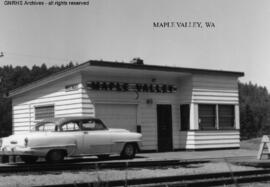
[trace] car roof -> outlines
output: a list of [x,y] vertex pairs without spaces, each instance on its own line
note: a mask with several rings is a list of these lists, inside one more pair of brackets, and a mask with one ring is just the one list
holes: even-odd
[[99,119],[94,117],[88,116],[71,116],[67,117],[63,117],[51,118],[43,119],[43,120],[38,122],[37,125],[45,122],[51,122],[57,124],[55,125],[60,125],[67,122],[75,120],[86,120],[93,119],[91,120],[96,119],[96,120]]

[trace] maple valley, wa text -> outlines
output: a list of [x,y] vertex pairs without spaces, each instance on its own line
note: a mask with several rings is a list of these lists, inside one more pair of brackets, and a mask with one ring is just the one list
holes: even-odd
[[215,28],[215,23],[213,22],[175,22],[171,21],[173,22],[153,22],[153,27],[156,28],[176,28],[174,27],[179,28],[205,28],[203,27],[210,28]]

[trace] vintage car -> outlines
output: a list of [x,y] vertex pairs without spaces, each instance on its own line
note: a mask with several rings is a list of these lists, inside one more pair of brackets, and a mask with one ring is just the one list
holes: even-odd
[[93,117],[66,117],[60,118],[46,119],[37,123],[34,130],[28,133],[9,136],[1,139],[0,155],[19,155],[24,162],[29,163],[33,163],[40,157],[44,157],[49,162],[60,162],[66,157],[90,155],[94,155],[104,159],[113,154],[119,154],[124,158],[133,158],[138,150],[139,151],[141,147],[141,141],[142,135],[138,133],[133,132],[123,129],[115,129],[107,128],[101,120]]

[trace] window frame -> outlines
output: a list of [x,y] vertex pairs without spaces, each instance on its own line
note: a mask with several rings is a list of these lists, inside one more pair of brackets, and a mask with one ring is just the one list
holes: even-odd
[[[35,121],[36,120],[41,120],[45,119],[54,118],[55,116],[55,106],[54,104],[50,104],[48,105],[44,105],[34,106]],[[46,108],[51,108],[47,114],[44,111],[43,114],[40,110],[39,112],[38,109],[44,110]],[[48,115],[48,114],[52,114],[53,115]]]
[[[206,131],[209,130],[236,130],[236,124],[235,119],[236,121],[235,110],[235,104],[207,104],[201,103],[203,104],[198,104],[198,130]],[[215,124],[214,128],[202,128],[202,126],[200,124],[201,121],[200,116],[200,105],[213,105],[215,108],[215,117],[214,122],[215,120]],[[220,120],[221,122],[220,113],[220,108],[224,107],[222,106],[231,106],[233,110],[232,111],[232,115],[231,115],[233,119],[232,118],[233,124],[233,125],[229,127],[220,126]]]
[[[219,107],[218,113],[219,129],[222,130],[226,130],[235,129],[235,105],[225,104],[219,104],[218,109]],[[221,117],[221,112],[220,108],[224,107],[224,106],[228,107],[232,107],[232,111],[230,111],[232,115],[228,115],[224,116]],[[221,118],[231,118],[232,126],[221,126],[221,122],[220,124]]]
[[[199,130],[215,130],[219,129],[217,127],[217,114],[216,112],[217,108],[215,104],[199,104],[198,107],[198,122]],[[202,107],[209,106],[213,107],[213,115],[200,115],[200,106]],[[201,117],[202,119],[203,117],[206,118],[210,118],[212,119],[214,123],[213,122],[213,126],[203,126],[201,125],[202,121]]]

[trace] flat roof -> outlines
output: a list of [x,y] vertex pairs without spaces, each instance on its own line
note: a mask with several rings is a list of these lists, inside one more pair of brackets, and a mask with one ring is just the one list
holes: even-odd
[[239,77],[244,76],[244,73],[242,72],[231,71],[217,70],[206,69],[192,68],[174,67],[170,66],[150,65],[144,64],[126,63],[122,62],[116,62],[97,60],[91,60],[84,63],[78,65],[74,67],[64,70],[41,79],[25,85],[21,87],[15,89],[9,92],[9,97],[12,97],[25,92],[54,81],[80,71],[85,70],[85,68],[93,66],[94,67],[106,67],[110,68],[127,69],[132,69],[150,71],[176,72],[183,73],[199,74],[203,74],[220,75],[235,76]]
[[158,71],[175,72],[194,73],[213,74],[219,74],[227,75],[236,76],[240,77],[245,75],[244,74],[243,72],[230,71],[218,70],[190,68],[177,67],[167,66],[151,65],[143,64],[143,65],[131,63],[118,62],[100,61],[95,61],[91,60],[87,62],[92,66],[108,67],[117,68],[136,69],[154,71]]

